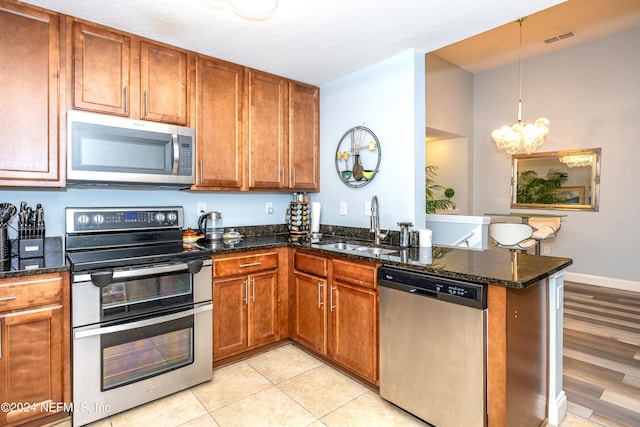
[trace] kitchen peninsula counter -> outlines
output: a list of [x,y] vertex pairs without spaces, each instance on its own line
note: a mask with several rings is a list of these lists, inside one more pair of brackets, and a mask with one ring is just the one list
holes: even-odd
[[357,260],[389,265],[462,280],[519,289],[528,287],[553,274],[566,268],[572,264],[572,260],[568,258],[542,256],[514,253],[504,249],[492,248],[483,251],[441,247],[435,246],[431,248],[403,248],[391,245],[381,245],[382,247],[396,250],[390,254],[371,256],[352,251],[343,251],[323,249],[318,246],[328,243],[342,241],[355,241],[351,238],[335,236],[309,241],[305,238],[290,237],[287,233],[266,235],[247,236],[234,243],[219,242],[201,245],[211,251],[213,255],[259,249],[290,247],[314,251],[333,256],[341,256]]

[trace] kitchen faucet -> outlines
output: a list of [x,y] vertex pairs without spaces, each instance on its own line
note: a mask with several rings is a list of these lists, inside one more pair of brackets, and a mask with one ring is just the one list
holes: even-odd
[[375,240],[375,244],[379,245],[381,240],[385,239],[389,232],[383,233],[380,231],[380,227],[379,208],[377,196],[373,195],[371,202],[370,232],[374,233]]

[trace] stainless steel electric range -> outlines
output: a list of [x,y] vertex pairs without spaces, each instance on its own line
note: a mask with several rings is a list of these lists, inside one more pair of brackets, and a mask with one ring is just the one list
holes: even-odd
[[73,392],[73,425],[83,425],[212,379],[212,265],[210,253],[206,250],[182,247],[183,207],[137,207],[133,208],[67,208],[65,241],[66,251],[72,274]]

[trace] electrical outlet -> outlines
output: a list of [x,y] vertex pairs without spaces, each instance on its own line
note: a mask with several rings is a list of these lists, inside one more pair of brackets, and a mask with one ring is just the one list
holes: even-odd
[[341,201],[340,204],[340,215],[344,216],[347,215],[348,212],[347,203],[346,201]]
[[197,205],[197,211],[199,215],[206,213],[206,203],[204,202],[198,202]]
[[369,216],[371,216],[371,202],[370,200],[366,200],[365,203],[365,210],[364,215]]
[[541,245],[542,253],[542,255],[550,255],[550,245]]
[[268,201],[265,204],[265,213],[268,214],[273,214],[273,206],[272,202]]

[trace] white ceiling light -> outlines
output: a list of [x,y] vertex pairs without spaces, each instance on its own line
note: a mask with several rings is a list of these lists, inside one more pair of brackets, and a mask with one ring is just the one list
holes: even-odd
[[519,83],[519,92],[518,113],[517,122],[510,126],[504,126],[493,131],[491,135],[499,148],[504,148],[508,154],[514,154],[519,151],[525,151],[529,154],[533,153],[542,143],[549,131],[549,120],[545,118],[539,118],[532,124],[527,124],[522,122],[522,84],[521,61],[522,39],[522,24],[525,18],[522,18],[517,21],[520,26],[520,41],[518,61]]
[[273,16],[278,6],[278,0],[201,0],[208,6],[218,9],[226,9],[230,5],[234,12],[243,18],[255,20],[267,19]]

